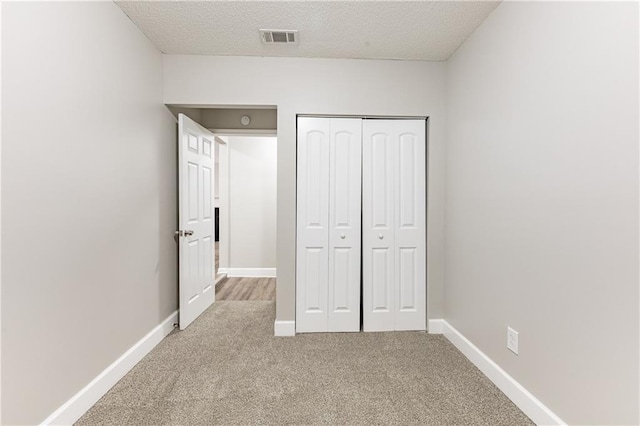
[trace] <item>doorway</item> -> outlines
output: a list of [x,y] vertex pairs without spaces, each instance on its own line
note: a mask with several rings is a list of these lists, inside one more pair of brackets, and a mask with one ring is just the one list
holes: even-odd
[[[179,161],[179,225],[178,229],[180,260],[180,316],[189,317],[189,321],[180,321],[180,327],[184,328],[216,300],[275,300],[276,259],[277,147],[276,129],[277,117],[275,107],[245,108],[220,108],[181,106],[167,106],[178,117],[182,129],[179,133],[179,152],[183,154]],[[197,233],[190,226],[197,219],[211,227],[211,238],[200,239],[196,245]],[[200,287],[214,290],[215,297],[207,296],[197,312],[190,312],[189,304],[194,305],[196,300],[202,300],[205,292],[198,292]],[[194,159],[186,160],[187,156],[199,152],[204,163],[195,165]],[[189,253],[188,262],[184,261],[185,253]],[[188,127],[185,123],[189,124],[191,133],[183,130]],[[213,154],[209,158],[209,145]]]
[[229,196],[228,215],[221,213],[220,229],[223,236],[228,230],[229,248],[227,261],[221,263],[221,270],[227,277],[216,287],[216,300],[275,300],[276,270],[277,171],[277,140],[275,136],[231,135],[226,137],[228,150],[227,176]]

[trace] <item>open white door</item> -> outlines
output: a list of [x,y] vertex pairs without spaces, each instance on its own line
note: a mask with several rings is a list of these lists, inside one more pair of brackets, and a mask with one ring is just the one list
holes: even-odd
[[213,303],[215,298],[214,223],[213,196],[214,162],[214,138],[213,134],[183,114],[179,114],[179,176],[178,180],[179,198],[179,319],[180,330],[184,329]]

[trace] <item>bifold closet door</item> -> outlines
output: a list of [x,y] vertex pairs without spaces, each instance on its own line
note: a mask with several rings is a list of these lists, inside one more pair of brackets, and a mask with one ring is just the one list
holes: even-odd
[[426,330],[426,155],[425,120],[388,120],[368,119],[363,121],[363,183],[362,190],[363,208],[363,327],[365,331]]
[[362,144],[361,119],[300,117],[298,121],[297,146],[297,237],[296,260],[296,332],[360,331],[361,197],[361,148]]

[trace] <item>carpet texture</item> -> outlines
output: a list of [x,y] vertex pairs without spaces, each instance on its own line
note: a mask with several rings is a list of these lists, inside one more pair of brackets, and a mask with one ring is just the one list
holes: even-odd
[[115,425],[172,424],[414,424],[449,425],[531,425],[531,421],[444,337],[420,332],[307,334],[294,337],[273,337],[274,301],[217,302],[185,331],[174,331],[162,342],[78,421],[77,425],[111,424]]

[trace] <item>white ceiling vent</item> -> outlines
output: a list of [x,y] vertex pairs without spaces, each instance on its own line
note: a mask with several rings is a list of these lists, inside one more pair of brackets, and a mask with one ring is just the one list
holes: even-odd
[[269,30],[261,29],[260,32],[261,40],[263,44],[298,44],[298,30]]

